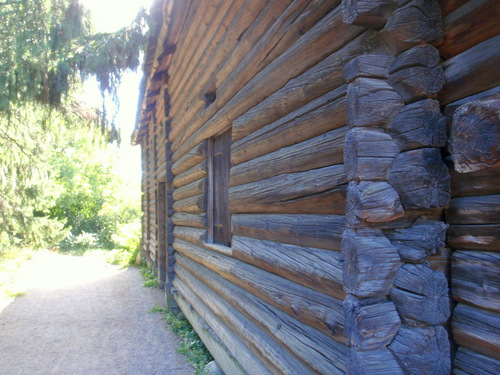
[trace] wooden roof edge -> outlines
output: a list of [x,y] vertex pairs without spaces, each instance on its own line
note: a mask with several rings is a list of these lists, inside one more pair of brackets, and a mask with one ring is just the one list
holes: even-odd
[[146,109],[150,91],[158,90],[154,86],[154,77],[161,62],[160,60],[165,57],[166,49],[173,52],[172,47],[176,45],[180,30],[182,29],[191,0],[154,0],[151,9],[151,13],[157,22],[162,24],[151,33],[149,38],[143,65],[143,75],[139,90],[138,106],[134,130],[131,136],[131,144],[136,145],[140,143],[141,133],[148,129],[149,124],[144,124],[143,118],[147,116]]

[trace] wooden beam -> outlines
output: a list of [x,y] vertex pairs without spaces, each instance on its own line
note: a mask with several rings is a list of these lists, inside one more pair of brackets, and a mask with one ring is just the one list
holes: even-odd
[[453,363],[455,372],[460,375],[477,375],[475,374],[486,375],[497,373],[500,368],[500,359],[493,358],[462,347],[459,347],[455,355],[454,361]]
[[175,175],[179,175],[179,174],[200,163],[207,158],[207,141],[203,141],[195,146],[181,158],[175,162],[172,166],[172,172]]
[[384,373],[394,375],[403,375],[404,373],[400,366],[390,351],[387,349],[372,350],[368,351],[352,348],[349,354],[348,364],[349,374],[356,375],[378,375]]
[[456,249],[479,250],[492,251],[496,252],[500,251],[500,224],[489,224],[487,225],[450,225],[447,235],[447,241],[449,245]]
[[446,217],[446,221],[451,224],[459,225],[480,224],[491,224],[500,223],[500,195],[487,195],[483,196],[476,196],[456,198],[452,199],[449,208],[445,211]]
[[188,184],[173,190],[173,200],[177,201],[197,195],[203,194],[207,192],[207,179],[206,177]]
[[386,22],[388,17],[397,7],[397,1],[393,0],[343,0],[342,4],[343,6],[343,22],[350,24],[360,25],[375,28],[382,28]]
[[207,203],[205,194],[202,194],[194,196],[178,201],[174,202],[173,206],[174,212],[195,213],[201,213],[206,212]]
[[207,229],[207,218],[206,213],[195,214],[189,213],[185,213],[177,212],[173,214],[172,220],[173,224],[181,226],[186,226],[198,228],[202,228]]
[[451,180],[451,189],[453,198],[454,197],[488,195],[500,194],[500,168],[492,167],[476,172],[467,173],[463,174],[455,171],[452,166],[450,170]]
[[178,188],[200,179],[208,176],[208,164],[206,160],[205,160],[200,163],[185,171],[174,177],[173,182],[173,187]]

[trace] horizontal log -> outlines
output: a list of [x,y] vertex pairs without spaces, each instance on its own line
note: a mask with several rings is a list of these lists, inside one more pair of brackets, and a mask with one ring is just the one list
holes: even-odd
[[327,57],[299,76],[290,80],[285,86],[268,97],[233,121],[232,125],[234,142],[271,123],[295,111],[310,102],[340,87],[345,83],[342,74],[347,68],[342,69],[346,63],[359,54],[359,51],[366,49],[365,43],[374,36],[374,31],[367,31]]
[[181,158],[175,162],[172,166],[172,172],[174,175],[178,175],[183,172],[191,168],[200,163],[207,158],[207,141],[203,141],[195,146],[195,147],[188,152]]
[[207,231],[205,229],[197,228],[184,227],[180,226],[175,226],[173,230],[173,235],[174,233],[175,238],[181,239],[201,246],[205,240]]
[[442,65],[445,73],[445,84],[438,97],[442,106],[453,102],[465,97],[490,89],[500,84],[500,79],[499,75],[492,75],[491,72],[496,70],[500,56],[500,35],[497,35],[444,62]]
[[500,4],[494,0],[477,0],[468,3],[449,14],[443,19],[445,34],[444,41],[439,47],[441,55],[447,59],[451,58],[490,38],[495,36],[498,32],[497,28],[498,24],[495,15],[498,15],[500,11]]
[[481,354],[495,358],[500,360],[500,313],[477,308],[460,302],[454,309],[452,324],[452,329],[455,342],[459,345],[477,352]]
[[237,165],[231,168],[230,186],[236,186],[284,174],[298,172],[302,172],[331,165],[340,164],[343,162],[343,149],[347,128],[343,127],[332,131],[311,139],[291,146],[285,147],[270,153]]
[[496,252],[500,251],[500,224],[488,224],[486,225],[450,225],[447,234],[447,241],[449,245],[456,249],[479,250],[494,251]]
[[452,275],[451,281],[453,298],[462,302],[467,302],[479,307],[500,312],[500,254],[491,252],[464,251],[460,250],[454,252],[451,259]]
[[395,248],[379,229],[364,229],[355,231],[351,229],[347,229],[343,234],[342,245],[342,255],[345,260],[343,271],[343,278],[346,292],[362,297],[385,296],[389,294],[395,274],[400,264],[399,256]]
[[258,375],[271,375],[272,373],[262,361],[256,357],[254,353],[242,342],[242,338],[235,333],[232,328],[227,325],[219,318],[213,312],[202,299],[197,296],[181,279],[177,278],[172,282],[177,291],[174,295],[179,304],[183,309],[188,311],[187,316],[190,316],[189,311],[195,310],[207,324],[211,331],[213,331],[230,353],[237,361],[246,373],[254,373]]
[[451,372],[450,349],[450,344],[447,331],[441,326],[417,327],[410,327],[403,325],[400,329],[392,344],[388,347],[398,361],[403,367],[404,373],[419,374],[448,374]]
[[495,167],[475,172],[462,174],[457,172],[453,169],[449,169],[451,177],[451,189],[453,197],[486,195],[493,195],[500,194],[500,168]]
[[481,100],[500,99],[500,86],[496,86],[491,89],[483,91],[474,95],[469,96],[458,100],[449,104],[444,107],[443,114],[447,117],[451,118],[455,112],[457,108],[463,105],[473,101]]
[[356,57],[343,66],[343,75],[346,81],[350,83],[356,79],[361,77],[372,78],[379,78],[386,79],[389,75],[389,69],[393,60],[392,56],[385,54],[364,54]]
[[194,214],[177,212],[173,214],[172,220],[173,224],[181,226],[186,226],[198,228],[207,228],[207,215],[204,213],[198,214]]
[[208,165],[206,159],[204,161],[185,171],[180,174],[174,178],[173,183],[174,188],[178,188],[205,177],[208,175]]
[[344,216],[338,215],[322,215],[262,214],[258,215],[246,214],[236,214],[232,216],[232,226],[234,235],[249,237],[253,238],[287,243],[305,247],[314,247],[323,249],[340,251],[340,245],[342,238],[342,234],[346,226],[346,221]]
[[360,299],[352,295],[348,295],[344,302],[344,308],[346,312],[346,336],[348,341],[353,347],[364,350],[371,350],[384,349],[387,345],[391,343],[398,330],[401,325],[401,321],[395,306],[393,302],[383,298],[364,298]]
[[365,26],[375,28],[382,28],[386,22],[389,15],[396,9],[397,5],[396,1],[386,0],[344,0],[342,4],[343,6],[343,20],[345,23]]
[[403,375],[404,373],[400,366],[390,351],[387,349],[372,350],[368,351],[352,348],[349,354],[348,365],[349,374],[356,375],[377,375],[382,374]]
[[176,240],[173,247],[185,256],[205,266],[235,284],[245,289],[270,304],[280,309],[304,323],[310,325],[331,336],[339,342],[344,342],[344,316],[342,301],[302,286],[278,276],[227,256],[210,251],[181,240]]
[[358,183],[351,181],[348,186],[346,201],[346,216],[350,225],[356,225],[362,223],[379,223],[391,221],[399,218],[403,216],[404,212],[398,193],[389,183],[382,181],[377,182],[365,181]]
[[417,220],[411,227],[402,229],[387,230],[385,234],[398,251],[401,258],[408,262],[422,262],[428,257],[441,251],[445,243],[447,226],[444,222],[427,220]]
[[233,143],[232,148],[231,161],[234,166],[248,160],[261,156],[291,145],[316,137],[333,130],[346,126],[346,105],[345,96],[347,87],[345,85],[311,102],[291,113],[263,127],[251,134]]
[[425,149],[412,150],[404,152],[396,157],[391,171],[388,178],[389,183],[397,190],[401,198],[402,205],[406,209],[415,209],[438,208],[445,207],[449,204],[450,198],[450,177],[447,168],[442,159],[440,150],[436,148],[423,148]]
[[191,197],[178,201],[174,202],[173,206],[174,212],[195,213],[201,213],[206,212],[207,208],[206,194],[201,194],[196,196]]
[[445,323],[450,315],[450,306],[448,292],[448,283],[446,277],[442,272],[433,270],[425,265],[407,263],[400,267],[394,280],[394,288],[391,289],[390,295],[396,306],[398,312],[404,322],[409,325],[420,325],[423,323],[431,325],[435,325]]
[[425,147],[433,147],[440,148],[445,146],[447,140],[446,125],[446,119],[442,116],[438,100],[425,99],[405,106],[389,125],[387,129],[389,133],[395,140],[401,150],[403,151]]
[[384,127],[390,123],[404,105],[403,101],[398,93],[384,80],[372,78],[357,78],[348,86],[347,97],[347,120],[350,127],[366,127],[375,126]]
[[474,101],[466,104],[458,108],[454,114],[450,132],[449,149],[454,165],[456,171],[462,173],[472,172],[488,168],[492,166],[500,165],[500,149],[498,146],[500,142],[500,99],[494,100]]
[[391,136],[378,129],[364,128],[353,128],[348,132],[345,142],[344,154],[346,175],[349,181],[356,180],[386,180],[387,175],[391,168],[395,157],[399,154],[399,148],[393,140]]
[[237,236],[232,237],[232,253],[235,258],[286,278],[297,283],[339,299],[345,299],[345,293],[342,287],[342,275],[341,254],[335,251],[299,246]]
[[498,373],[500,369],[500,360],[498,359],[483,355],[471,350],[461,347],[456,352],[453,364],[454,366],[453,371],[458,375],[489,375]]
[[177,253],[177,263],[196,276],[206,285],[218,293],[233,306],[262,329],[268,335],[279,342],[279,344],[288,350],[316,372],[332,374],[341,373],[345,370],[345,358],[347,354],[347,347],[333,340],[328,336],[313,328],[303,324],[291,316],[276,308],[260,300],[256,299],[254,295],[226,280],[214,272]]
[[389,71],[392,74],[405,69],[412,67],[419,66],[431,68],[436,67],[440,62],[440,57],[439,52],[436,48],[429,44],[424,44],[422,45],[418,45],[404,52],[399,55],[394,59]]
[[180,201],[180,200],[205,193],[207,190],[207,178],[203,178],[193,182],[176,189],[173,192],[173,199],[176,201]]
[[301,362],[285,349],[275,343],[276,342],[262,331],[256,324],[252,322],[239,311],[215,292],[180,265],[176,263],[176,274],[198,297],[210,301],[210,308],[218,318],[225,322],[230,329],[234,330],[246,345],[272,372],[291,375],[297,371],[304,374],[313,374],[311,370],[307,369]]
[[300,213],[306,212],[315,213],[344,214],[345,210],[343,195],[343,189],[339,189],[340,186],[346,183],[346,179],[343,165],[336,165],[309,171],[282,175],[267,179],[239,186],[229,188],[229,203],[231,212],[237,213],[258,212],[269,212],[269,209],[276,203],[283,206],[285,212],[290,212],[293,210],[287,208],[286,203],[296,202],[299,200],[306,200],[310,197],[315,198],[319,195],[323,195],[335,189],[335,197],[338,201],[331,200],[329,205],[322,208],[315,205],[311,205],[309,201],[307,206],[300,204],[294,206],[294,211]]
[[472,224],[493,224],[500,223],[500,195],[487,195],[483,196],[476,196],[455,198],[451,200],[450,207],[445,211],[446,217],[446,221],[451,224],[465,225]]

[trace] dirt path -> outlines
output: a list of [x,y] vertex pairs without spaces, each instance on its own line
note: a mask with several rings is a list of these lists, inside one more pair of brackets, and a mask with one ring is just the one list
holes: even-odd
[[190,375],[194,372],[183,356],[174,352],[179,343],[178,338],[165,328],[165,324],[158,313],[147,313],[155,306],[163,304],[163,293],[158,289],[147,289],[142,286],[141,276],[135,268],[124,270],[93,257],[74,257],[42,252],[24,266],[19,282],[24,284],[26,295],[16,299],[0,312],[0,375],[46,375],[50,374],[65,375],[147,375],[151,374],[174,375]]

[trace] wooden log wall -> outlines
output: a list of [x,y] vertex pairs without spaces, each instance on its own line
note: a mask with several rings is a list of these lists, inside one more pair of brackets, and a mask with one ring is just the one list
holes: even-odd
[[343,283],[348,294],[345,303],[347,341],[351,345],[347,371],[353,374],[448,374],[451,370],[450,344],[447,331],[442,325],[450,316],[448,281],[444,272],[434,265],[432,258],[442,253],[445,240],[446,225],[441,219],[443,210],[450,202],[450,176],[440,153],[446,142],[446,126],[436,96],[445,82],[438,51],[431,43],[440,41],[443,35],[439,2],[431,0],[382,1],[344,0],[344,22],[365,26],[378,31],[376,39],[385,41],[369,52],[355,57],[344,66],[344,76],[347,82],[347,117],[349,129],[344,150],[344,159],[348,182],[346,207],[348,227],[344,233],[341,246],[344,260]]
[[463,1],[456,5],[454,1],[443,1],[444,26],[445,34],[444,41],[438,47],[443,60],[442,65],[446,82],[439,96],[448,125],[447,159],[451,177],[451,203],[446,212],[446,221],[449,225],[446,242],[454,250],[451,254],[451,289],[455,307],[451,324],[453,337],[458,349],[454,357],[454,374],[500,373],[500,267],[500,186],[499,182],[500,170],[500,77],[496,73],[500,67],[500,26],[498,22],[500,1]]
[[[154,10],[161,25],[151,39],[146,58],[144,90],[135,141],[143,147],[143,248],[149,263],[158,269],[172,307],[175,300],[198,331],[221,366],[228,374],[446,374],[452,372],[452,356],[447,323],[450,316],[449,263],[451,247],[455,248],[451,278],[454,299],[460,302],[452,328],[461,346],[454,359],[458,374],[470,373],[470,360],[483,358],[484,374],[499,363],[495,346],[500,335],[485,333],[498,322],[497,290],[498,248],[498,204],[500,173],[497,164],[498,143],[497,104],[483,101],[500,97],[499,83],[483,72],[498,61],[498,26],[487,15],[499,2],[455,0],[335,0],[321,1],[299,0],[155,0]],[[231,245],[226,247],[209,241],[213,214],[213,138],[230,130],[232,139],[228,201],[231,217]],[[462,142],[464,132],[477,132],[476,116],[491,119],[472,149]],[[165,182],[165,237],[158,233],[159,182]],[[460,24],[479,25],[469,17],[477,17],[488,26],[464,36]],[[478,95],[482,105],[467,109],[469,95]],[[457,167],[452,171],[442,158],[447,149]],[[165,243],[166,249],[158,248],[159,239]]]

